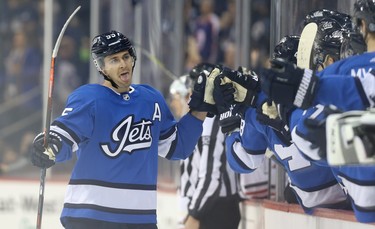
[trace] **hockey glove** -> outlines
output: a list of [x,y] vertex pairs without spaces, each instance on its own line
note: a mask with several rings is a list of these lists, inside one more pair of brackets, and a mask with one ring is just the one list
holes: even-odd
[[263,69],[262,73],[261,82],[261,86],[263,91],[274,101],[278,104],[282,104],[290,106],[293,105],[300,108],[305,109],[311,106],[316,92],[318,81],[318,77],[313,74],[312,70],[308,69],[304,69],[298,68],[295,64],[291,63],[279,58],[277,58],[271,61],[271,69]]
[[330,165],[337,165],[364,164],[370,165],[375,163],[375,109],[364,111],[349,111],[339,114],[334,114],[329,116],[326,121],[327,135],[327,160]]
[[224,67],[221,73],[232,81],[235,89],[234,98],[236,102],[241,103],[247,106],[251,106],[255,107],[256,99],[260,88],[257,74],[253,71],[249,71],[243,67],[239,67],[237,71]]
[[318,156],[323,159],[327,158],[326,157],[327,142],[326,137],[326,121],[327,117],[331,114],[337,113],[341,113],[340,112],[336,107],[332,106],[325,106],[323,110],[322,115],[318,115],[317,117],[312,118],[308,118],[304,120],[304,123],[308,131],[308,133],[305,138],[305,139],[311,143],[312,143],[312,148],[314,149],[318,148]]
[[291,143],[291,135],[287,121],[287,117],[282,118],[282,117],[279,113],[279,112],[278,108],[274,102],[270,100],[266,100],[262,105],[256,109],[257,114],[256,117],[257,121],[262,124],[270,127],[274,129],[277,132],[275,132],[278,136],[286,145],[290,145]]
[[235,108],[234,103],[234,96],[233,94],[235,90],[231,82],[225,82],[223,75],[220,75],[215,78],[214,84],[213,97],[215,101],[219,116],[219,124],[223,133],[230,133],[239,128],[241,122],[241,118],[234,108]]
[[62,146],[62,140],[60,136],[56,133],[51,131],[49,134],[48,142],[48,146],[46,149],[44,146],[44,134],[43,132],[37,135],[34,140],[33,143],[31,155],[31,161],[33,165],[42,168],[48,168],[54,165],[55,163],[55,157],[59,152]]
[[190,110],[206,112],[208,112],[208,117],[213,117],[214,114],[217,114],[217,110],[215,105],[209,104],[205,102],[204,103],[204,98],[206,87],[207,78],[209,74],[210,73],[206,71],[202,71],[199,75],[196,81],[195,81],[192,94],[191,94],[189,103],[188,103]]

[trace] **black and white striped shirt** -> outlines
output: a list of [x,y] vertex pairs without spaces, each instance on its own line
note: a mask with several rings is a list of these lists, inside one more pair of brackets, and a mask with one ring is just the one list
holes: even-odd
[[180,194],[182,198],[188,199],[186,208],[193,216],[198,217],[205,214],[204,212],[209,211],[211,205],[218,197],[230,197],[232,198],[238,194],[239,190],[239,175],[233,171],[227,163],[225,151],[225,135],[222,133],[218,123],[218,117],[214,117],[212,118],[206,118],[203,124],[203,130],[202,135],[198,142],[192,155],[188,158],[181,162],[181,179]]

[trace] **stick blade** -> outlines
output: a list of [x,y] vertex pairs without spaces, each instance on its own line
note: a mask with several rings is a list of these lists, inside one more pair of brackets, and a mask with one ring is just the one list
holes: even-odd
[[317,33],[318,27],[316,23],[308,23],[304,28],[301,34],[297,53],[297,66],[301,68],[306,68],[310,69],[312,67],[310,66],[311,60],[311,55],[314,41]]

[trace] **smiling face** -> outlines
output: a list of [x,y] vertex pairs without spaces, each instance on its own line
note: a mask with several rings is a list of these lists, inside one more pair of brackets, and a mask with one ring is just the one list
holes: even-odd
[[121,93],[129,91],[129,88],[132,81],[132,76],[133,72],[134,58],[130,55],[128,51],[122,51],[120,52],[104,57],[104,65],[102,70],[104,74],[114,81],[118,88],[114,88],[111,83],[107,79],[104,83],[104,85],[109,87],[118,92]]

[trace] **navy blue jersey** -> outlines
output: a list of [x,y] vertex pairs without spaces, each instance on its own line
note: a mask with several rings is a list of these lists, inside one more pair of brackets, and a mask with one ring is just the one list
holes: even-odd
[[61,116],[52,123],[51,130],[56,132],[62,136],[64,141],[62,150],[56,157],[56,161],[60,162],[70,159],[74,151],[77,155],[77,162],[72,172],[64,202],[64,208],[61,217],[79,217],[121,223],[156,223],[156,205],[157,165],[158,155],[170,159],[185,159],[192,153],[202,131],[202,121],[189,114],[185,115],[179,122],[175,121],[162,95],[157,90],[145,85],[132,85],[129,92],[120,94],[109,88],[98,84],[91,84],[80,87],[69,96],[66,106]]
[[[272,128],[261,124],[256,119],[256,109],[249,108],[246,112],[245,119],[241,125],[241,133],[237,132],[233,133],[226,138],[227,155],[228,161],[232,168],[236,171],[244,173],[249,173],[256,169],[260,164],[264,158],[264,154],[267,148],[271,150],[282,165],[290,178],[290,185],[297,195],[301,205],[307,213],[311,213],[313,208],[319,206],[335,204],[340,203],[346,200],[346,196],[338,183],[329,167],[323,167],[313,164],[304,158],[298,151],[294,144],[287,146],[280,139],[276,134]],[[262,98],[263,94],[261,94],[260,99],[263,102]]]
[[[317,95],[315,101],[316,106],[305,111],[302,115],[293,113],[291,117],[291,122],[292,138],[299,150],[309,158],[321,164],[327,164],[326,159],[319,157],[317,146],[306,140],[309,130],[304,123],[305,119],[310,118],[318,120],[322,120],[326,118],[323,112],[323,106],[333,104],[342,111],[355,110],[363,110],[369,107],[374,107],[375,89],[375,77],[371,72],[375,67],[375,52],[370,52],[339,61],[329,66],[323,71],[319,73],[320,78]],[[356,218],[361,222],[375,222],[375,166],[351,166],[332,167],[337,180],[341,183],[351,199]]]

